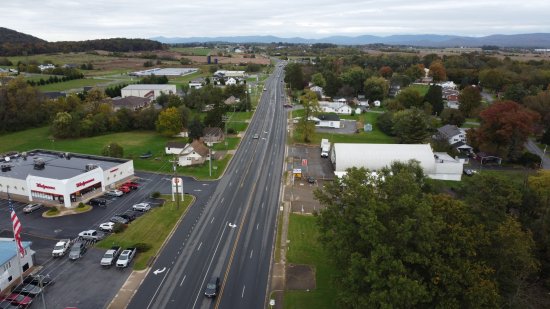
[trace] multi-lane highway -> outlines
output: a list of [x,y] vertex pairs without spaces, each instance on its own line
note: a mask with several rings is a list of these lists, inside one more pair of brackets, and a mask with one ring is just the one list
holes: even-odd
[[[204,202],[199,202],[192,206],[170,239],[127,308],[265,308],[266,296],[275,234],[277,213],[279,209],[281,181],[284,157],[286,129],[286,114],[283,109],[284,91],[282,67],[277,66],[267,81],[255,114],[237,151],[223,177],[219,181],[213,194]],[[219,276],[222,284],[218,295],[214,300],[204,297],[204,286],[212,276]]]

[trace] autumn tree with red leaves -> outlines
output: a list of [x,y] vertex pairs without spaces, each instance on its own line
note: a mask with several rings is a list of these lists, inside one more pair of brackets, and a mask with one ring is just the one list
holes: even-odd
[[495,103],[480,113],[481,124],[480,128],[468,130],[468,139],[472,146],[484,152],[498,155],[506,160],[514,160],[520,157],[523,151],[525,142],[527,141],[528,136],[534,132],[535,123],[540,119],[539,115],[513,101],[503,101]]

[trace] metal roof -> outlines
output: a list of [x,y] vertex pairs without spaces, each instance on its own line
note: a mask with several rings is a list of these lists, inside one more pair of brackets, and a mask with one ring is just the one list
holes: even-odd
[[175,92],[176,90],[176,85],[168,84],[133,84],[125,87],[121,90],[167,90]]
[[378,170],[391,165],[394,161],[407,162],[412,159],[419,161],[421,166],[427,175],[435,170],[435,160],[430,144],[362,144],[340,143],[333,144],[334,150],[334,154],[335,172],[345,172],[346,169],[353,167],[364,167],[370,170]]
[[[11,170],[0,173],[0,177],[8,177],[25,180],[28,175],[61,180],[69,179],[86,172],[86,164],[92,164],[96,165],[104,170],[107,170],[121,164],[130,161],[126,159],[122,159],[89,155],[41,150],[34,150],[27,153],[26,161],[23,155],[11,156],[7,163],[4,158],[0,158],[2,164],[6,164],[11,166]],[[45,168],[40,170],[34,169],[34,160],[42,160],[45,164]],[[68,158],[65,154],[69,154]]]
[[[4,265],[6,263],[12,259],[16,254],[16,249],[15,242],[10,238],[1,238],[0,241],[0,266]],[[27,241],[22,241],[22,244],[24,248],[29,248],[32,243],[33,242]]]

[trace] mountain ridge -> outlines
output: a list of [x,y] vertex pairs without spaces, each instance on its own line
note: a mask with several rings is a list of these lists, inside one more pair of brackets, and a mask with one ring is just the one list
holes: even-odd
[[376,36],[372,35],[350,36],[333,36],[317,39],[309,39],[298,37],[283,38],[271,35],[259,36],[231,36],[209,37],[168,37],[160,36],[149,38],[166,44],[220,42],[235,43],[287,43],[302,44],[331,43],[341,45],[360,45],[373,44],[404,45],[424,47],[480,47],[488,45],[503,47],[547,48],[550,48],[550,33],[527,33],[525,34],[513,34],[509,35],[499,34],[478,37],[451,35],[420,34],[416,35],[404,35]]

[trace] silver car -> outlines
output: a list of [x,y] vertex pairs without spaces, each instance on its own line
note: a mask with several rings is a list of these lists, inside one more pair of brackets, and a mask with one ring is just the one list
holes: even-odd
[[24,213],[30,213],[34,212],[34,211],[42,208],[43,206],[42,204],[36,203],[34,204],[29,204],[24,207],[23,210]]
[[145,212],[150,210],[151,208],[150,204],[143,202],[141,203],[139,203],[132,206],[133,210],[138,211],[140,211]]
[[76,260],[80,258],[85,253],[86,249],[85,243],[78,241],[76,242],[75,242],[71,248],[69,255],[69,258],[72,260]]

